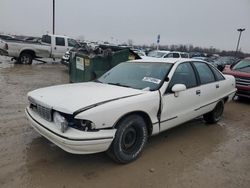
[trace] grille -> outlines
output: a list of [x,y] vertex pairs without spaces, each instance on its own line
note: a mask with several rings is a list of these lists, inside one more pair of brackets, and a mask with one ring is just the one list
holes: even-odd
[[52,121],[52,109],[50,108],[45,107],[36,103],[35,100],[29,97],[30,107],[31,108],[32,108],[34,112],[36,112],[39,116],[48,121]]
[[250,84],[250,78],[247,78],[237,77],[235,78],[236,80],[236,85],[249,86]]

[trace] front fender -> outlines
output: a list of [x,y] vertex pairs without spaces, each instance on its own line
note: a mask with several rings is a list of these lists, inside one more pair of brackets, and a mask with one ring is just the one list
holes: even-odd
[[145,94],[135,96],[118,100],[112,101],[98,106],[94,106],[93,108],[87,110],[80,113],[75,116],[76,119],[84,119],[92,121],[96,126],[97,129],[112,128],[117,122],[120,119],[124,116],[132,112],[138,112],[138,111],[146,113],[149,117],[152,123],[153,124],[158,122],[157,115],[157,114],[159,107],[159,95],[157,91],[153,91],[155,92],[149,92]]

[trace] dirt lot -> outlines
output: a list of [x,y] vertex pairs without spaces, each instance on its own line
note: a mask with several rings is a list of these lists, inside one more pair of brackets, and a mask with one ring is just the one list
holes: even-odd
[[141,157],[136,161],[127,165],[119,165],[114,163],[103,153],[91,155],[73,155],[65,152],[35,132],[28,124],[24,115],[24,109],[27,104],[26,95],[28,91],[41,87],[68,82],[67,68],[59,64],[48,64],[18,65],[12,63],[7,59],[0,57],[0,180],[0,187],[54,187],[131,187],[195,187],[199,188],[212,187],[228,188],[235,187],[250,188],[250,102],[233,101],[226,105],[223,120],[218,124],[206,127],[202,119],[198,119],[163,133],[150,139],[148,144]]

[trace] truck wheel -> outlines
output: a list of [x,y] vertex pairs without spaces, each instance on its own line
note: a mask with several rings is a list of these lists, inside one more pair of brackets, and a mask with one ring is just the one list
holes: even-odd
[[22,53],[19,58],[20,59],[18,59],[21,64],[32,64],[33,58],[34,57],[30,54],[26,53]]
[[107,152],[108,155],[116,162],[125,164],[130,162],[136,159],[142,151],[147,142],[148,137],[148,133],[146,124],[144,120],[141,116],[135,115],[130,115],[119,122],[116,128],[117,128],[116,134],[111,146]]
[[211,124],[216,123],[221,119],[224,109],[224,102],[222,101],[218,102],[217,104],[213,110],[214,111],[212,111],[208,113],[203,115],[204,120],[208,123]]

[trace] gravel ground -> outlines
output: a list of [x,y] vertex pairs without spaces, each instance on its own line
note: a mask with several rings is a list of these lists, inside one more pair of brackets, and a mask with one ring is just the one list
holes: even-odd
[[69,82],[67,68],[57,63],[25,65],[18,65],[11,62],[9,58],[0,57],[0,178],[0,187],[26,187],[51,187],[55,188],[76,187],[143,187],[179,187],[206,188],[210,187],[231,188],[235,187],[248,188],[250,184],[250,102],[237,100],[226,104],[223,118],[218,125],[206,126],[202,119],[196,119],[151,138],[141,157],[132,163],[125,165],[119,165],[110,160],[104,153],[89,155],[74,155],[65,152],[35,132],[28,124],[24,114],[24,109],[27,104],[26,93],[37,88]]

